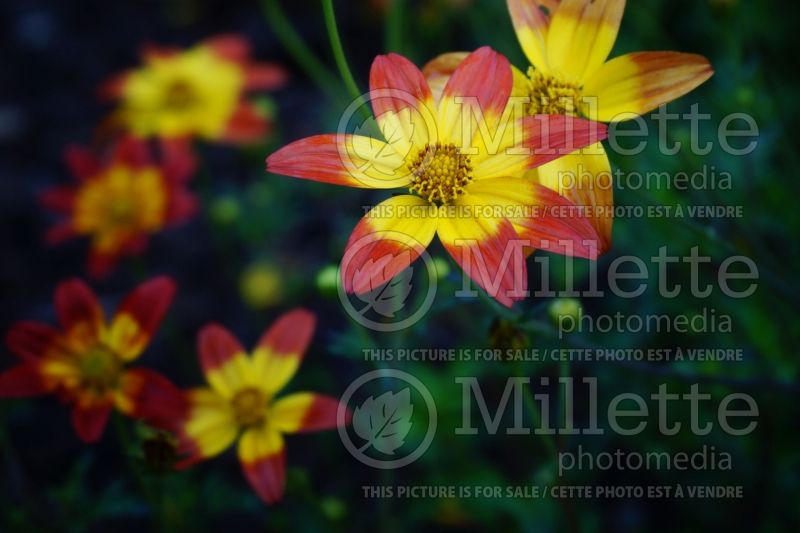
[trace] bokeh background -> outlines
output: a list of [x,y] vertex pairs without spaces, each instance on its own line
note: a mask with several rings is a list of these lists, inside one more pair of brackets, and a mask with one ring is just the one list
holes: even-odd
[[[238,32],[252,41],[256,59],[280,62],[292,73],[287,87],[260,98],[275,115],[276,132],[261,144],[244,149],[198,144],[204,168],[191,184],[202,200],[202,211],[189,223],[156,236],[144,257],[124,261],[109,279],[91,282],[107,306],[113,305],[141,278],[160,273],[172,274],[180,285],[177,300],[141,363],[164,372],[182,387],[201,383],[194,345],[196,330],[211,319],[224,323],[249,345],[281,311],[302,304],[321,317],[312,347],[291,387],[339,395],[354,378],[377,365],[363,360],[363,347],[468,348],[503,346],[703,347],[744,349],[745,361],[733,363],[640,364],[572,364],[573,376],[598,376],[602,401],[622,392],[654,393],[662,382],[678,393],[697,383],[714,396],[702,416],[713,419],[719,399],[732,391],[752,394],[761,409],[757,431],[737,439],[715,430],[708,437],[660,436],[652,429],[637,437],[573,437],[559,444],[569,449],[690,452],[706,444],[733,455],[731,472],[574,472],[571,484],[743,484],[744,500],[572,500],[562,504],[549,499],[395,500],[364,499],[361,486],[370,484],[523,485],[556,481],[554,465],[540,439],[520,436],[453,437],[462,409],[454,376],[479,376],[489,401],[499,400],[508,374],[556,378],[563,370],[551,363],[406,363],[395,365],[419,377],[435,397],[440,417],[439,435],[421,460],[397,472],[372,471],[348,455],[335,432],[289,438],[289,485],[284,503],[265,508],[247,488],[233,452],[180,474],[160,468],[140,427],[123,451],[109,430],[100,444],[86,447],[74,435],[65,410],[52,399],[0,402],[0,531],[215,530],[237,528],[277,530],[477,530],[489,527],[514,531],[601,531],[800,530],[800,452],[797,445],[800,410],[798,376],[798,225],[797,74],[799,6],[778,0],[630,0],[613,55],[640,50],[681,50],[707,55],[717,72],[710,82],[670,106],[672,112],[688,112],[692,102],[714,118],[701,126],[701,137],[713,141],[720,118],[732,112],[750,113],[760,126],[759,147],[748,157],[733,157],[716,148],[707,156],[660,156],[654,144],[638,157],[612,156],[613,165],[626,171],[694,172],[706,165],[732,174],[733,190],[617,190],[618,205],[743,205],[742,219],[618,219],[612,251],[599,262],[601,273],[616,256],[631,254],[647,259],[665,244],[673,255],[686,255],[694,245],[715,261],[702,267],[702,281],[713,282],[720,262],[730,255],[749,255],[760,268],[759,289],[748,299],[682,297],[665,301],[652,289],[634,301],[609,298],[582,302],[588,314],[695,314],[706,308],[732,316],[732,333],[572,335],[562,342],[553,337],[546,299],[526,301],[512,316],[483,301],[453,298],[461,280],[455,269],[441,280],[436,302],[424,321],[399,334],[374,333],[354,323],[344,314],[329,277],[364,206],[373,204],[383,196],[265,174],[263,158],[281,144],[312,134],[333,131],[348,98],[336,74],[318,1],[279,2],[285,14],[333,78],[322,90],[282,47],[274,32],[281,24],[267,2],[226,0],[22,2],[0,1],[0,283],[0,330],[20,319],[54,320],[50,295],[59,280],[84,274],[85,240],[48,248],[41,238],[52,218],[35,203],[37,192],[71,180],[60,158],[66,144],[88,144],[108,109],[97,100],[97,85],[111,74],[137,64],[140,45],[149,42],[187,46],[221,32]],[[390,49],[421,64],[439,53],[491,45],[520,67],[526,66],[503,1],[494,0],[336,1],[341,36],[358,84],[365,89],[371,58]],[[671,125],[669,138],[688,141],[688,122]],[[675,266],[670,279],[688,286],[689,268]],[[579,262],[579,287],[586,283],[586,263]],[[0,369],[14,361],[4,350]],[[689,422],[684,406],[675,420]],[[432,254],[449,262],[439,247]]]

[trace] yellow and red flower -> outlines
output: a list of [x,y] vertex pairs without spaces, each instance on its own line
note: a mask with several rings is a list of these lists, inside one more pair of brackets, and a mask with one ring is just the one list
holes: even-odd
[[412,194],[397,195],[376,206],[360,221],[350,238],[341,270],[346,291],[363,294],[386,282],[414,262],[437,234],[446,249],[476,283],[507,307],[523,297],[527,278],[524,261],[506,261],[513,241],[528,241],[527,246],[595,258],[597,235],[587,219],[574,212],[565,216],[572,204],[562,196],[523,177],[527,170],[605,138],[606,127],[590,121],[565,116],[514,117],[515,107],[509,103],[513,82],[509,61],[486,46],[467,56],[449,79],[437,104],[421,70],[396,53],[377,57],[372,66],[370,84],[372,107],[386,142],[358,135],[342,134],[313,136],[287,145],[267,158],[267,171],[294,177],[353,187],[381,189],[404,187]]
[[[331,429],[337,427],[338,399],[310,392],[295,393],[279,398],[275,396],[291,379],[297,371],[314,331],[316,317],[308,311],[297,309],[285,314],[265,332],[249,356],[232,334],[220,325],[210,324],[201,330],[198,337],[199,360],[209,386],[187,391],[187,414],[180,430],[180,453],[188,456],[177,466],[186,467],[221,453],[238,440],[238,455],[244,473],[251,486],[264,502],[271,503],[280,500],[284,492],[286,468],[284,434]],[[343,422],[349,421],[349,412]]]
[[40,197],[42,206],[67,217],[48,230],[46,241],[52,245],[74,237],[86,236],[91,239],[88,268],[91,275],[98,277],[108,274],[121,256],[141,254],[146,248],[149,236],[189,218],[196,212],[197,202],[187,189],[186,184],[193,174],[196,163],[187,145],[178,141],[161,141],[161,156],[157,162],[145,141],[128,138],[118,142],[106,158],[96,158],[89,150],[79,147],[67,148],[65,159],[76,181],[75,186],[58,186],[45,191]]
[[179,390],[160,374],[146,368],[125,368],[144,351],[172,301],[176,286],[170,278],[158,277],[143,283],[127,296],[110,321],[106,320],[103,310],[91,289],[83,282],[77,279],[62,282],[55,291],[54,305],[61,329],[43,323],[28,321],[16,323],[7,334],[6,345],[22,362],[0,374],[0,398],[18,398],[54,394],[72,407],[72,421],[79,438],[88,443],[100,439],[113,408],[128,416],[143,419],[158,426],[167,426],[184,412],[184,402]]
[[102,94],[107,98],[119,101],[120,107],[112,117],[112,121],[137,137],[196,137],[208,140],[241,143],[252,142],[264,137],[271,129],[271,118],[245,97],[252,91],[276,89],[286,82],[286,71],[275,64],[253,62],[250,58],[250,45],[244,38],[234,35],[222,35],[205,41],[187,50],[149,46],[143,52],[144,65],[114,77],[102,87]]
[[[520,44],[531,65],[527,73],[514,68],[514,96],[530,97],[528,112],[533,115],[541,113],[575,115],[605,122],[617,122],[645,114],[691,91],[714,74],[707,59],[701,55],[673,52],[649,52],[631,53],[607,60],[616,40],[625,6],[625,0],[507,0],[513,24]],[[537,168],[532,174],[535,180],[569,198],[578,205],[593,207],[592,221],[602,240],[601,252],[610,247],[613,216],[613,191],[610,163],[601,143],[580,153],[572,154]],[[423,70],[435,92],[440,92],[447,80],[467,54],[463,51],[441,55],[427,64]]]

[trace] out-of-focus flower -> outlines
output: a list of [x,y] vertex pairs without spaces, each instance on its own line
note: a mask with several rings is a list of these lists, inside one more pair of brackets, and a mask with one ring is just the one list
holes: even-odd
[[509,61],[486,46],[471,54],[453,73],[437,106],[422,72],[401,55],[378,56],[371,67],[370,84],[373,110],[386,142],[359,135],[320,135],[296,141],[267,157],[267,168],[270,172],[352,187],[384,189],[406,187],[412,194],[394,196],[375,207],[359,223],[350,237],[341,270],[345,288],[348,293],[364,294],[387,282],[415,261],[436,235],[469,277],[507,307],[523,297],[527,278],[524,261],[507,261],[516,240],[527,240],[530,246],[592,258],[597,251],[585,243],[598,240],[595,231],[584,217],[566,214],[574,205],[553,191],[522,177],[525,171],[606,137],[606,127],[590,121],[564,117],[513,117],[514,107],[508,105],[513,83]]
[[264,309],[279,302],[283,294],[283,279],[278,269],[268,262],[258,261],[248,266],[242,273],[239,281],[240,293],[244,301],[253,309]]
[[213,323],[202,329],[198,337],[199,360],[210,387],[187,391],[188,406],[187,415],[180,431],[180,452],[186,456],[178,466],[185,467],[221,453],[238,439],[238,456],[245,475],[251,486],[264,502],[271,503],[281,499],[284,491],[286,471],[286,456],[283,434],[329,429],[337,427],[338,400],[332,397],[307,392],[295,393],[278,399],[274,397],[287,384],[296,372],[313,334],[316,318],[309,311],[298,309],[285,314],[265,332],[250,356],[227,329]]
[[205,41],[186,50],[167,48],[147,47],[143,52],[143,65],[113,78],[103,86],[101,92],[107,98],[119,101],[120,107],[112,117],[112,121],[138,137],[197,137],[208,140],[241,143],[252,142],[264,137],[271,128],[270,118],[245,96],[251,91],[276,89],[286,82],[286,71],[278,65],[250,61],[250,45],[244,38],[234,35],[223,35]]
[[158,426],[168,427],[183,415],[184,401],[180,392],[166,378],[151,370],[141,368],[127,369],[126,365],[138,358],[145,349],[171,303],[175,290],[174,282],[164,276],[143,283],[127,296],[110,321],[105,320],[104,312],[92,290],[83,282],[76,279],[63,282],[55,290],[54,303],[61,329],[37,322],[20,322],[13,326],[6,338],[7,347],[22,360],[20,364],[0,374],[0,397],[9,398],[54,394],[72,407],[72,422],[79,437],[86,442],[94,442],[101,437],[112,409],[132,417],[143,419]]
[[580,300],[573,298],[557,298],[550,303],[547,309],[548,314],[554,325],[561,325],[563,318],[569,318],[576,322],[579,321],[583,313],[583,309]]
[[512,350],[517,351],[526,349],[531,346],[531,341],[530,336],[513,322],[508,320],[496,318],[491,325],[489,333],[489,344],[491,348],[505,351]]
[[[707,59],[701,55],[673,52],[645,52],[626,54],[607,61],[615,42],[625,6],[625,0],[507,0],[513,24],[519,41],[531,65],[526,73],[514,68],[514,96],[529,97],[528,113],[578,115],[604,122],[617,122],[645,114],[691,91],[714,74]],[[530,173],[536,181],[560,193],[578,205],[594,207],[591,219],[602,240],[601,253],[610,247],[613,221],[613,189],[610,163],[601,142],[582,153],[577,152],[542,166]],[[441,93],[447,80],[467,54],[463,51],[440,55],[423,68],[435,93]]]
[[340,280],[339,273],[339,269],[337,265],[327,265],[317,273],[316,279],[315,279],[317,288],[323,295],[330,296],[336,296],[338,293]]
[[73,237],[88,236],[91,240],[88,267],[89,273],[96,277],[107,275],[114,267],[121,256],[141,254],[146,248],[149,236],[167,227],[185,221],[196,212],[197,202],[187,189],[186,184],[193,174],[195,166],[194,158],[184,142],[162,141],[160,157],[155,158],[146,142],[127,137],[114,145],[107,157],[95,157],[86,149],[79,147],[68,147],[65,156],[67,164],[76,181],[75,185],[54,187],[41,193],[40,202],[44,207],[67,217],[49,230],[46,236],[47,243],[56,244]]

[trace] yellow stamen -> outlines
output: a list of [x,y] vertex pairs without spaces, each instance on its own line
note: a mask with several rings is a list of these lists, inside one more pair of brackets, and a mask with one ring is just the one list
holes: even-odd
[[426,145],[413,160],[410,166],[411,177],[410,191],[436,204],[449,204],[465,192],[465,187],[472,181],[470,157],[460,154],[460,150],[454,145],[437,143],[433,145]]
[[246,427],[260,424],[264,419],[266,414],[267,398],[260,390],[253,388],[247,388],[238,392],[232,400],[232,404],[236,421],[241,426]]
[[577,116],[581,105],[581,87],[577,84],[561,80],[555,77],[545,75],[531,67],[528,71],[528,76],[530,80],[530,93],[531,101],[529,111],[530,115],[545,114]]

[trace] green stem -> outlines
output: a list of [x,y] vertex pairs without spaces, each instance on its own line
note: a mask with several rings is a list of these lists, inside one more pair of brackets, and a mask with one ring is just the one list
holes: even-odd
[[297,63],[322,91],[326,93],[329,97],[333,98],[337,95],[333,89],[337,83],[335,77],[314,54],[296,31],[276,0],[261,0],[260,4],[266,21],[282,44]]
[[331,48],[341,77],[348,92],[353,101],[359,100],[362,94],[358,87],[347,62],[335,19],[335,14],[332,0],[322,0],[325,22],[327,30],[329,35]]
[[386,22],[385,46],[388,52],[402,53],[402,39],[404,16],[404,5],[407,0],[391,0]]

